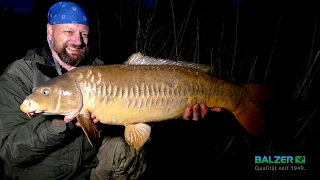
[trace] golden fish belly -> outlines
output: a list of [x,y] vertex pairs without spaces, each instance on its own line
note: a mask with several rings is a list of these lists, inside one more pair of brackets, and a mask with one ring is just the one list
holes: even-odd
[[95,67],[84,69],[76,74],[83,95],[84,109],[88,110],[95,115],[102,123],[120,125],[124,125],[142,122],[155,122],[164,120],[175,119],[181,117],[187,107],[191,107],[197,103],[206,103],[208,107],[220,107],[232,111],[240,111],[244,108],[248,93],[245,87],[227,82],[212,76],[200,70],[183,67],[169,66],[119,66]]

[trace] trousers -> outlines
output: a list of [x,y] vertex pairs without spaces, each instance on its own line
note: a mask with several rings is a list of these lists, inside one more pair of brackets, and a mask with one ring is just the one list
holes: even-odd
[[131,180],[129,179],[136,180],[140,178],[146,170],[147,164],[147,160],[146,155],[143,149],[137,150],[132,146],[128,145],[125,141],[123,137],[117,137],[105,136],[103,140],[100,148],[97,155],[99,162],[96,168],[92,169],[90,177],[90,180]]

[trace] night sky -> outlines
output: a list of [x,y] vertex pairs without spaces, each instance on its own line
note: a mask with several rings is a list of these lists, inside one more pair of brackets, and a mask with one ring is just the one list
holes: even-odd
[[20,0],[0,0],[0,5],[1,5],[5,8],[15,8],[16,12],[20,14],[29,14],[31,12],[34,1],[35,0],[24,0],[26,1]]
[[[318,165],[320,149],[315,148],[319,140],[319,89],[317,85],[320,79],[318,74],[320,45],[319,10],[315,3],[273,0],[269,1],[245,0],[222,0],[212,1],[142,0],[139,7],[136,0],[77,0],[88,10],[91,20],[91,52],[108,64],[124,62],[132,53],[139,51],[148,56],[210,64],[216,67],[212,74],[226,80],[241,83],[268,83],[277,89],[275,100],[266,109],[269,119],[268,124],[267,141],[248,136],[228,113],[214,114],[199,123],[189,122],[175,122],[161,123],[154,128],[153,134],[155,145],[150,151],[153,164],[150,173],[161,178],[168,179],[170,173],[176,173],[173,177],[184,179],[208,176],[213,177],[222,174],[225,178],[235,173],[239,176],[255,177],[252,179],[289,179],[294,176],[319,176],[315,169]],[[27,50],[43,43],[46,36],[46,13],[53,0],[0,0],[5,10],[0,11],[2,42],[1,54],[3,63],[7,64],[25,55]],[[296,154],[305,155],[309,160],[308,171],[300,172],[279,172],[275,171],[257,172],[253,170],[253,158],[255,154],[264,155],[283,155]],[[185,170],[178,171],[176,167],[181,167]],[[16,13],[8,8],[16,8]]]

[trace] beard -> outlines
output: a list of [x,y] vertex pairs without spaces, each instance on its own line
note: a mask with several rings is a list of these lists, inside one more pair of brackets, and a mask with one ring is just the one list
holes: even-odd
[[56,52],[59,57],[63,62],[72,66],[76,66],[87,58],[88,54],[88,50],[87,46],[83,45],[79,46],[73,45],[68,46],[79,50],[79,53],[75,54],[71,54],[67,52],[66,48],[68,47],[66,43],[65,43],[60,46],[58,44],[54,38],[52,40],[52,49]]

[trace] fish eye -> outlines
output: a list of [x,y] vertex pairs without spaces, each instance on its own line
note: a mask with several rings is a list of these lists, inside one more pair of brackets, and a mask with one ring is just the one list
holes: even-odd
[[48,88],[46,88],[41,91],[42,95],[46,95],[45,96],[49,95],[49,91],[50,92]]

